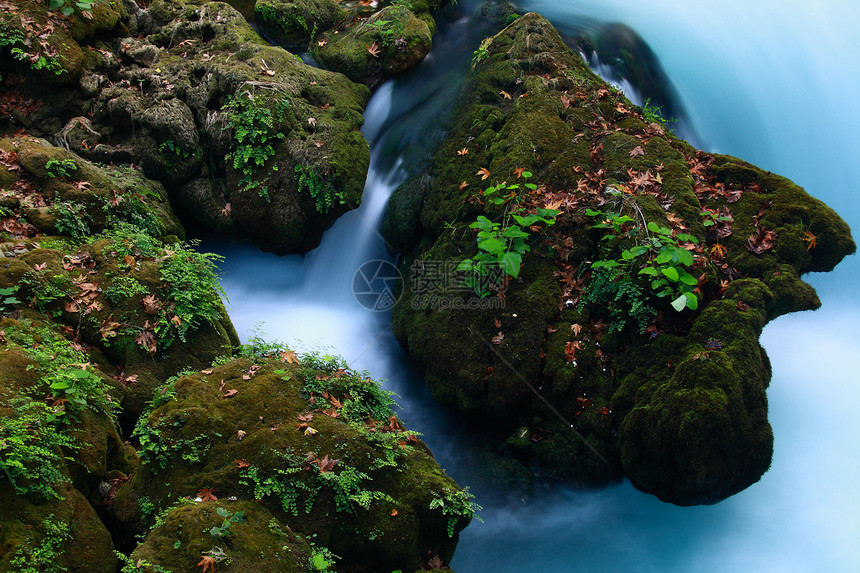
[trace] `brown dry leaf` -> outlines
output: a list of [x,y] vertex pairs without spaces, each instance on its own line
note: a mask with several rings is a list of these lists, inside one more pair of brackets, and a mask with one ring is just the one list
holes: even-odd
[[503,90],[498,93],[505,99],[512,99],[512,96],[507,92]]
[[154,331],[148,320],[145,323],[141,332],[134,340],[137,344],[147,349],[150,356],[154,356],[157,350],[157,342]]
[[494,318],[494,324],[497,329],[501,328],[501,322],[498,318]]
[[551,325],[547,325],[547,332],[548,334],[552,334],[558,331],[558,329],[557,328],[553,328]]
[[315,415],[311,412],[306,412],[298,415],[297,417],[300,421],[304,422],[308,422],[312,420],[314,416]]
[[459,188],[460,190],[464,189],[470,185],[465,181],[464,181],[460,183]]
[[582,330],[582,326],[577,323],[573,323],[570,328],[574,335],[574,336],[578,336],[581,330]]
[[280,357],[282,362],[289,363],[299,364],[299,361],[294,352],[289,350],[284,350],[286,351],[281,352]]
[[374,41],[371,45],[365,45],[366,49],[373,57],[378,58],[381,50],[380,46]]
[[310,126],[312,127],[316,127],[317,123],[317,119],[313,117],[309,117],[307,121]]
[[398,515],[398,511],[397,509],[393,509],[390,514],[392,518]]
[[324,143],[322,141],[316,140],[312,143],[318,148],[322,147]]
[[636,146],[636,147],[632,149],[629,153],[630,158],[631,157],[638,156],[643,156],[645,155],[645,151],[643,147],[641,146]]
[[490,173],[488,169],[484,167],[480,168],[476,175],[480,175],[482,180],[486,180],[490,175]]
[[221,379],[219,386],[219,392],[223,391],[225,386],[225,380],[223,379]]
[[127,266],[132,267],[134,266],[136,262],[135,258],[131,255],[126,255],[123,259],[124,262]]
[[245,373],[242,377],[242,380],[247,381],[251,380],[252,377],[250,375],[246,374]]
[[324,410],[322,412],[323,414],[332,418],[339,418],[340,414],[337,409],[333,408],[328,408],[330,409]]
[[162,307],[161,303],[155,296],[150,294],[143,297],[142,302],[145,312],[150,315],[157,315]]
[[561,95],[561,100],[564,108],[566,109],[570,107],[574,100],[573,98],[565,96],[566,95]]
[[275,75],[275,71],[270,69],[265,69],[260,72],[270,77],[272,77]]
[[229,216],[231,214],[232,210],[231,203],[227,202],[229,203],[226,203],[224,208],[221,209],[220,213],[225,216]]
[[491,338],[491,341],[493,344],[500,345],[504,339],[504,335],[503,332],[499,331],[497,335]]
[[201,373],[208,376],[209,374],[210,376],[213,372],[213,370],[211,369],[205,369],[207,370],[202,370]]
[[234,396],[238,393],[238,389],[229,389],[225,394],[224,392],[223,397],[228,398],[230,398]]
[[517,178],[521,178],[522,175],[526,170],[527,169],[519,167],[521,168],[516,168],[513,170],[513,174],[517,176]]
[[339,460],[333,459],[327,455],[322,458],[316,460],[320,473],[326,473],[332,471],[333,467],[339,462]]
[[325,39],[318,41],[318,46],[321,47],[325,46],[327,44],[327,40]]
[[565,345],[565,358],[569,363],[575,362],[576,350],[581,350],[581,343],[578,341],[568,341]]
[[468,154],[469,153],[468,149],[464,147],[464,148],[461,149],[457,151],[457,155],[460,156],[464,156]]
[[238,469],[242,469],[246,468],[250,466],[250,463],[243,459],[237,459],[239,460],[235,460],[237,465],[236,468]]
[[817,239],[820,237],[815,235],[810,231],[805,231],[804,230],[802,240],[808,243],[806,249],[808,251],[817,246]]
[[34,270],[38,272],[41,271],[45,270],[47,267],[47,262],[37,264],[33,266]]
[[237,440],[240,441],[244,439],[246,437],[247,433],[246,431],[242,430],[238,430],[237,433]]

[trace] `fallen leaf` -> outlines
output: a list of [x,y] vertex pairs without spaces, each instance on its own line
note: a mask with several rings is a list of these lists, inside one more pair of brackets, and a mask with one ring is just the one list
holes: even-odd
[[512,99],[512,96],[507,92],[503,90],[498,93],[505,99]]
[[499,331],[497,335],[491,338],[491,341],[493,344],[500,345],[504,339],[504,335],[503,332]]
[[630,157],[639,156],[644,156],[645,154],[645,150],[641,146],[637,146],[630,151],[629,154]]
[[148,314],[153,316],[158,314],[161,308],[162,304],[155,296],[150,294],[143,297],[142,302],[144,307],[144,311]]
[[237,433],[237,437],[238,441],[240,441],[244,439],[247,434],[247,432],[243,430],[238,430]]
[[573,363],[575,360],[576,350],[581,350],[581,343],[578,341],[568,341],[565,345],[565,351],[564,349],[565,358],[568,363]]
[[308,422],[312,420],[314,416],[315,415],[311,412],[306,412],[298,415],[297,417],[300,421],[304,422]]
[[484,167],[485,168],[480,168],[476,175],[481,175],[481,180],[486,180],[490,175],[490,173],[488,169]]
[[280,357],[282,362],[289,363],[299,364],[299,361],[294,352],[289,350],[284,350],[286,351],[281,352]]
[[807,243],[807,251],[817,246],[817,238],[820,237],[815,235],[810,231],[804,231],[802,239]]
[[238,389],[229,389],[224,395],[223,393],[223,397],[228,398],[230,398],[234,396],[238,393]]
[[320,473],[326,473],[332,471],[333,467],[339,462],[339,460],[333,459],[326,455],[321,459],[317,459],[316,462],[319,468]]
[[501,328],[501,322],[498,318],[494,318],[494,324],[497,329]]
[[250,375],[246,374],[245,373],[242,377],[242,380],[247,381],[251,380],[252,377]]
[[318,434],[319,432],[308,425],[304,430],[304,435],[308,436],[312,436]]
[[578,336],[581,330],[582,330],[582,326],[577,323],[573,323],[570,328],[571,330],[574,334],[574,336]]
[[308,118],[308,124],[313,127],[316,127],[317,123],[317,119],[312,117]]
[[214,495],[214,489],[210,488],[203,488],[197,492],[197,497],[201,498],[201,501],[205,502],[208,501],[217,501],[218,498]]
[[43,262],[35,265],[33,267],[35,271],[42,271],[46,269],[47,267],[47,262]]
[[316,140],[314,141],[314,145],[318,148],[322,147],[324,143],[322,141]]
[[398,515],[398,511],[397,509],[393,509],[390,514],[393,518],[394,517]]
[[242,469],[246,468],[250,466],[250,463],[243,459],[239,459],[235,461],[237,465],[236,468],[238,469]]
[[208,572],[215,573],[214,566],[216,562],[215,558],[210,556],[201,556],[201,561],[197,565],[197,567],[203,567],[202,573],[206,573]]
[[457,155],[462,156],[464,156],[468,154],[469,153],[468,149],[464,147],[463,149],[457,151]]
[[378,58],[381,50],[379,45],[374,41],[371,45],[365,45],[366,49],[373,57]]
[[552,334],[558,331],[558,329],[557,328],[553,328],[551,325],[547,325],[547,332],[548,334]]
[[207,370],[202,370],[201,373],[205,375],[210,375],[214,372],[213,371],[212,369],[205,369]]
[[465,181],[464,181],[460,183],[459,188],[460,190],[464,189],[470,185]]
[[318,41],[318,46],[321,47],[325,46],[327,44],[327,40],[325,39]]

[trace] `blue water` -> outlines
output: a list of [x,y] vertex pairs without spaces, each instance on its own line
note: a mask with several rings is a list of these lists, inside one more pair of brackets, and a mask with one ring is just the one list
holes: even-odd
[[[772,468],[760,482],[717,506],[684,508],[664,504],[625,483],[596,491],[542,490],[526,500],[500,499],[471,484],[484,508],[484,523],[473,523],[464,531],[452,565],[459,573],[495,571],[520,573],[557,571],[692,572],[754,571],[846,573],[860,571],[860,422],[856,414],[860,408],[860,306],[851,289],[860,278],[858,257],[848,257],[833,273],[806,277],[820,292],[823,309],[779,318],[767,327],[761,339],[773,362],[773,379],[768,393],[775,448]],[[855,166],[860,166],[860,114],[851,106],[860,90],[860,40],[854,28],[860,20],[860,4],[852,1],[674,0],[522,1],[522,9],[540,11],[560,26],[581,20],[620,21],[632,27],[650,44],[670,78],[702,148],[734,155],[793,179],[839,212],[855,230],[860,229],[860,211],[853,184]],[[434,85],[450,91],[480,38],[467,18],[472,0],[460,0],[460,17],[441,27],[436,49],[414,76],[388,84],[372,100],[364,133],[373,143],[373,161],[363,207],[338,221],[317,249],[304,258],[267,255],[243,245],[213,245],[226,256],[224,283],[232,303],[231,316],[244,337],[259,320],[269,336],[290,340],[300,349],[329,344],[357,367],[366,369],[401,394],[406,424],[422,432],[442,465],[457,479],[466,480],[474,457],[454,418],[430,402],[420,377],[391,337],[387,314],[369,312],[358,305],[349,291],[354,271],[367,260],[388,258],[377,230],[387,194],[405,174],[392,166],[408,138],[396,118],[408,111],[406,132],[422,133],[420,119],[436,124],[445,106],[415,97]],[[456,51],[467,54],[466,60],[450,60]]]

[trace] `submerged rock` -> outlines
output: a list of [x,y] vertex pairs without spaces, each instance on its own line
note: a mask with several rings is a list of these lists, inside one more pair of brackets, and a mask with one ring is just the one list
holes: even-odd
[[409,182],[395,192],[386,228],[392,242],[405,252],[403,297],[392,313],[394,332],[409,353],[427,366],[427,384],[439,401],[511,432],[504,448],[548,474],[591,485],[626,476],[640,489],[677,504],[715,503],[755,483],[770,465],[773,436],[767,420],[766,390],[771,368],[758,339],[764,324],[781,314],[820,306],[813,289],[798,277],[808,271],[827,271],[856,249],[847,225],[828,207],[791,182],[732,157],[704,153],[676,138],[658,118],[635,106],[593,74],[544,18],[530,13],[479,46],[471,80],[458,102],[450,130],[422,180]]

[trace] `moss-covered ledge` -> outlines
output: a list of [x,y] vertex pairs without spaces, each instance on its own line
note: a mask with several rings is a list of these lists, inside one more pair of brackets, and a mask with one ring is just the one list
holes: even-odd
[[[468,85],[458,101],[448,134],[425,173],[395,191],[385,229],[404,254],[403,275],[410,278],[393,313],[393,331],[409,353],[427,366],[427,382],[436,399],[509,431],[503,450],[551,475],[590,485],[626,476],[639,488],[676,504],[714,503],[754,483],[770,465],[773,438],[767,419],[766,389],[771,365],[757,340],[765,323],[783,314],[820,306],[813,289],[800,278],[803,273],[828,271],[856,248],[848,226],[831,209],[788,180],[732,157],[700,152],[676,137],[652,110],[638,108],[592,73],[543,17],[529,13],[480,45]],[[490,295],[482,305],[467,291],[428,291],[426,269],[454,268],[464,259],[480,271],[488,253],[497,253],[506,266],[508,279],[482,287]],[[426,303],[452,296],[463,298],[463,310]],[[555,409],[548,409],[523,380],[539,390]]]

